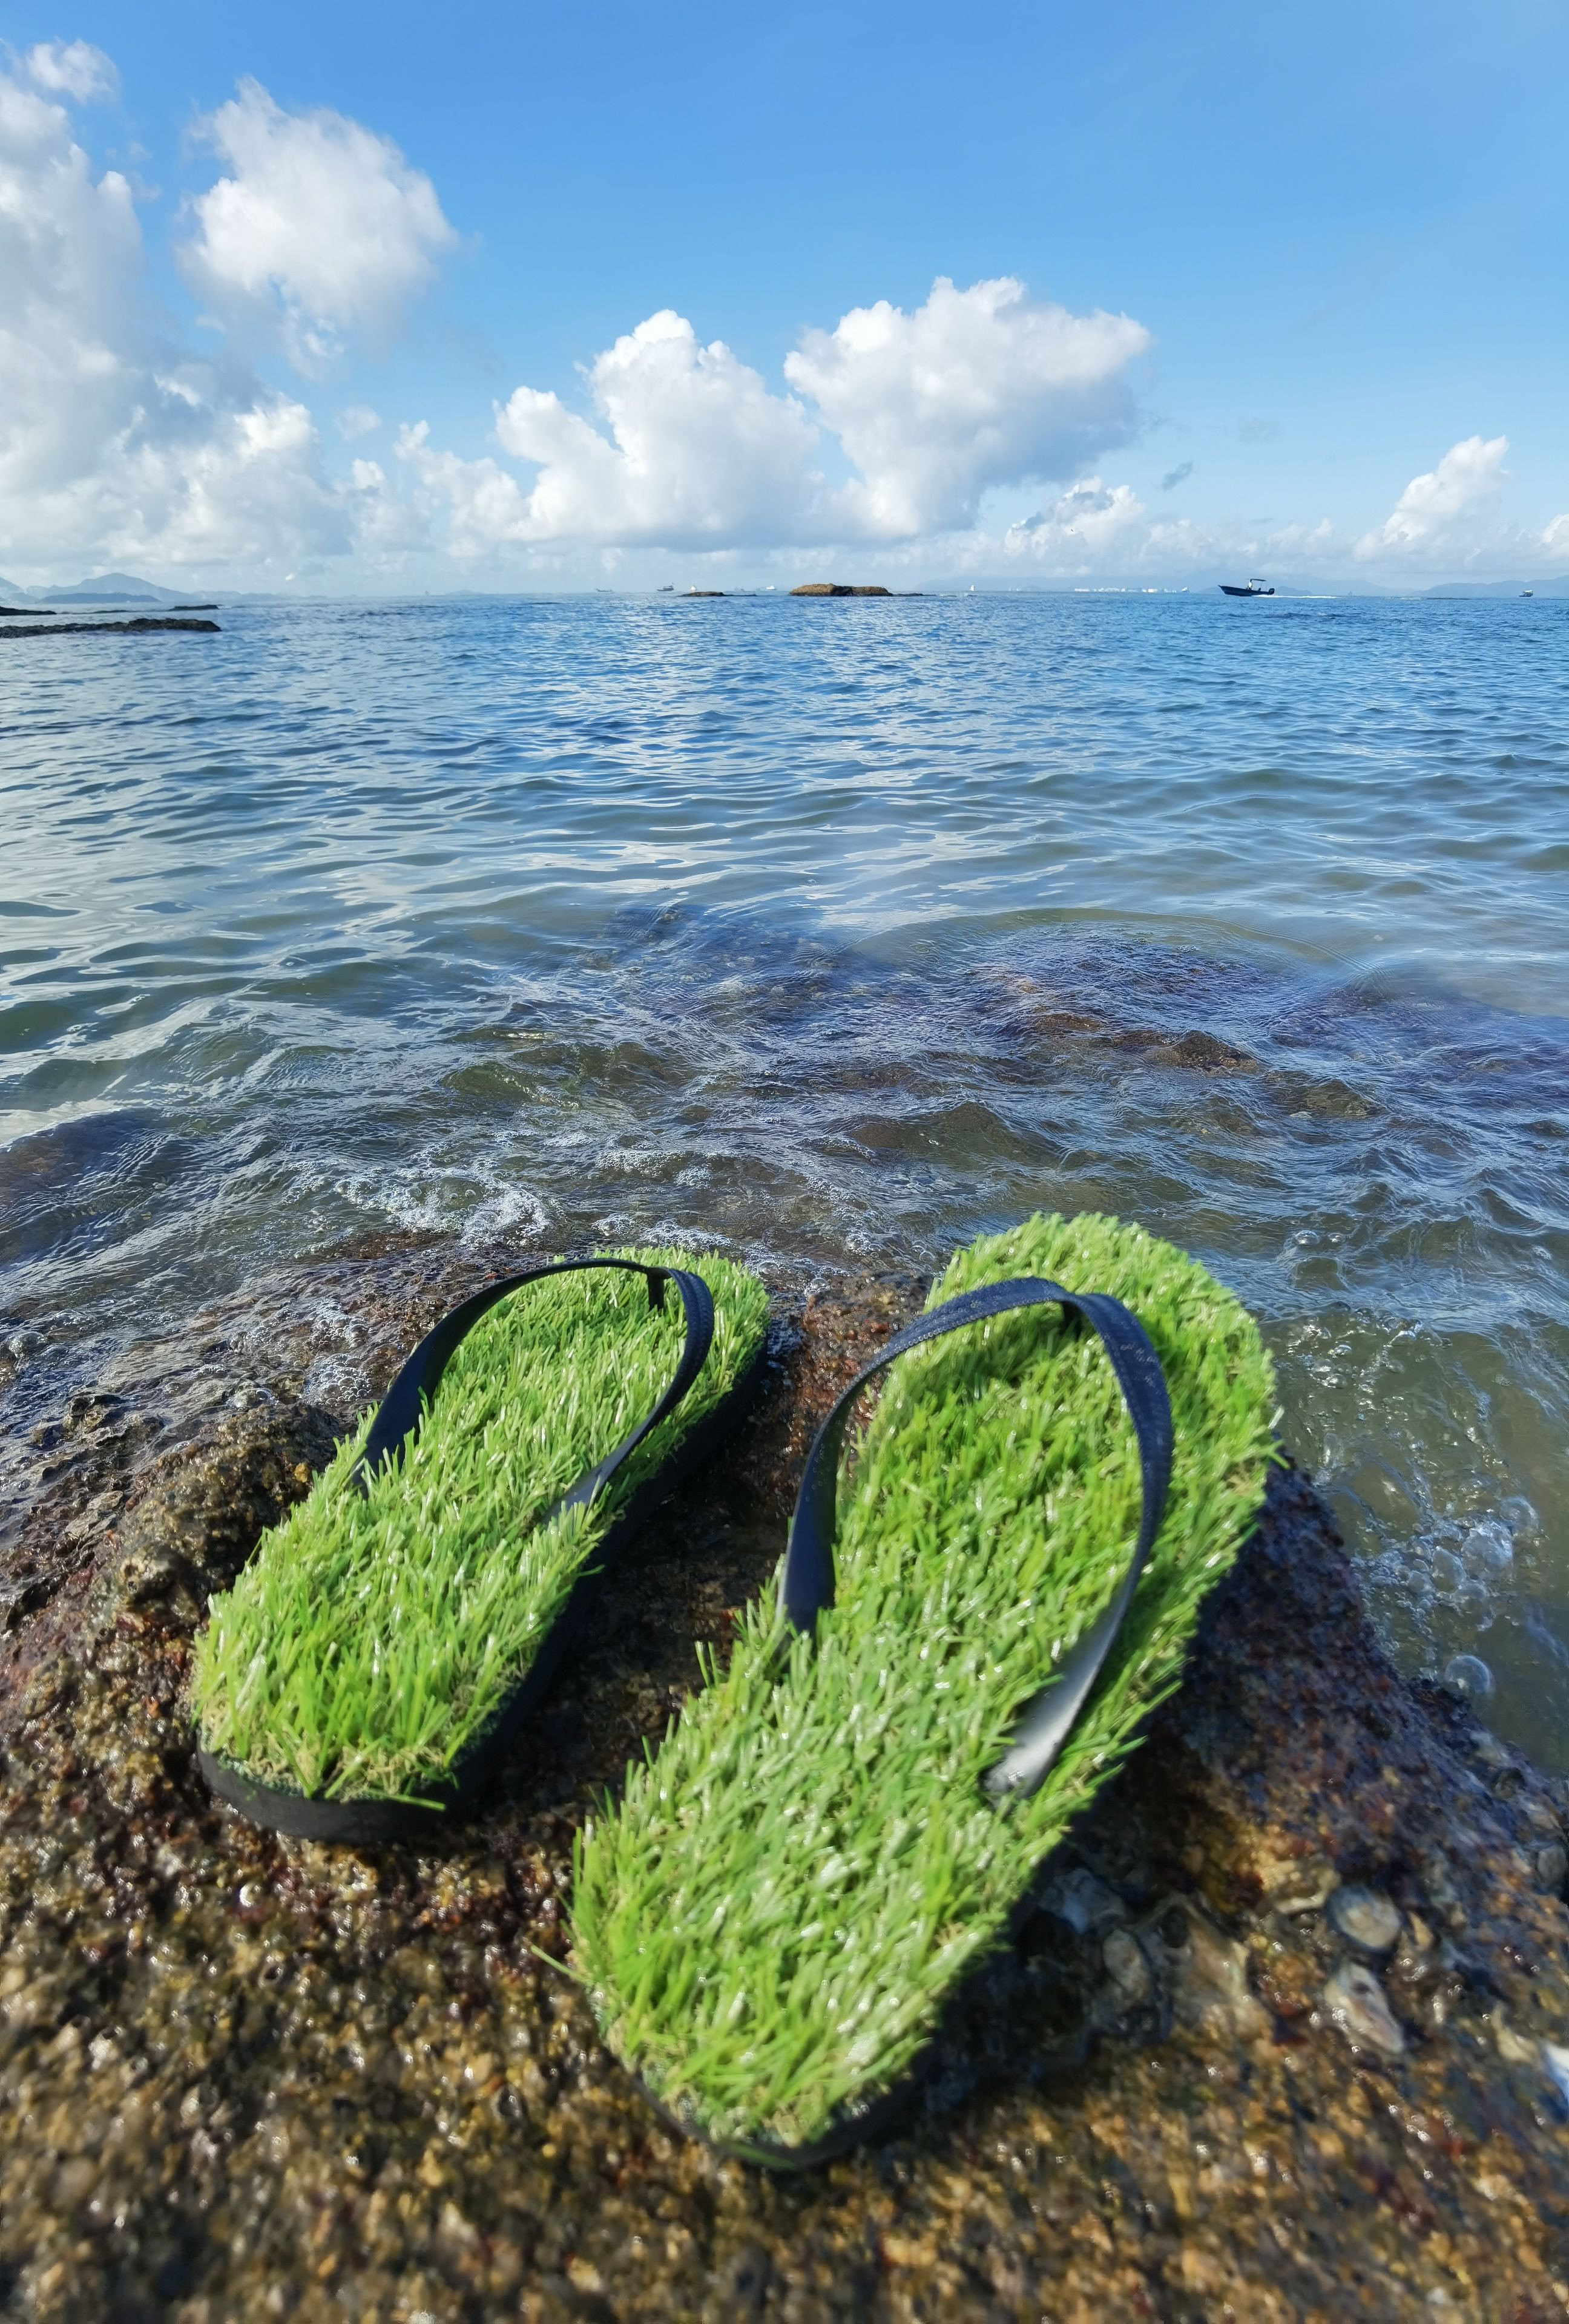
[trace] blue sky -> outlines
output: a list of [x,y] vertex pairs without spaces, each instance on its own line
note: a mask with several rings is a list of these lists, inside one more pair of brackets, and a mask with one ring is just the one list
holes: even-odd
[[[97,563],[295,587],[571,586],[609,578],[785,577],[850,563],[866,575],[1187,578],[1259,558],[1273,572],[1409,586],[1569,567],[1569,429],[1564,423],[1568,13],[1559,4],[1349,7],[794,5],[789,10],[296,5],[225,11],[153,5],[5,9],[12,110],[0,109],[0,337],[18,392],[0,401],[0,571],[26,583]],[[593,379],[595,358],[664,312],[691,324],[689,341],[665,328]],[[24,405],[30,333],[60,382],[32,424]],[[841,319],[885,301],[876,351]],[[495,415],[521,388],[559,400],[517,410],[498,442]],[[605,458],[562,416],[586,419],[617,456]],[[54,242],[16,222],[57,207]],[[62,411],[85,372],[97,383],[79,415]],[[1085,318],[1129,318],[1121,337]],[[928,310],[939,277],[956,300]]]

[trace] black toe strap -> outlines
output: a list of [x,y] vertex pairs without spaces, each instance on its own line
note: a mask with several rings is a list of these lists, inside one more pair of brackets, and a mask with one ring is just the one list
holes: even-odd
[[1075,1294],[1042,1278],[1019,1278],[979,1286],[924,1314],[892,1337],[845,1388],[817,1434],[802,1476],[780,1580],[782,1609],[796,1629],[810,1633],[818,1612],[834,1604],[838,1460],[852,1408],[864,1386],[909,1349],[979,1322],[1030,1305],[1057,1304],[1084,1318],[1099,1335],[1107,1351],[1138,1439],[1142,1480],[1141,1525],[1131,1563],[1108,1607],[1020,1717],[1010,1749],[985,1779],[991,1791],[1034,1790],[1048,1774],[1078,1718],[1128,1609],[1160,1525],[1168,1489],[1173,1449],[1171,1411],[1158,1357],[1140,1323],[1122,1304],[1106,1293]]
[[449,1360],[465,1336],[498,1301],[523,1286],[549,1277],[581,1272],[612,1269],[639,1274],[647,1278],[651,1307],[663,1307],[667,1284],[674,1282],[683,1305],[686,1329],[681,1356],[672,1378],[656,1406],[606,1458],[579,1479],[547,1515],[591,1501],[644,1439],[680,1402],[702,1370],[712,1342],[715,1318],[712,1295],[705,1279],[696,1273],[615,1257],[596,1257],[580,1260],[554,1263],[497,1279],[452,1310],[423,1338],[403,1365],[379,1407],[349,1480],[364,1493],[374,1471],[396,1459],[415,1436]]

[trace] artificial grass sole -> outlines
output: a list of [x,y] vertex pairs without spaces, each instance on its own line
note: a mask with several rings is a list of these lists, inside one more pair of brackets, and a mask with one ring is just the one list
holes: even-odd
[[928,1305],[990,1282],[1027,1276],[1113,1295],[1139,1318],[1162,1360],[1177,1431],[1171,1489],[1150,1556],[1093,1694],[1040,1788],[996,1798],[985,1780],[1007,1752],[1019,1712],[1070,1658],[1113,1598],[1137,1530],[1139,1471],[1132,1434],[1099,1344],[1038,1308],[900,1357],[841,1488],[837,1595],[809,1637],[792,1636],[777,1607],[753,1608],[723,1676],[708,1665],[708,1683],[577,1846],[573,1959],[606,2039],[668,2120],[727,2153],[799,2168],[877,2134],[914,2089],[952,1997],[1007,1930],[1043,1858],[1134,1746],[1147,1713],[1176,1686],[1202,1600],[1229,1565],[1261,1501],[1273,1416],[1273,1375],[1251,1318],[1195,1262],[1131,1227],[1092,1217],[1033,1222],[958,1253]]
[[[358,1496],[354,1483],[399,1391],[344,1446],[306,1499],[263,1543],[199,1642],[194,1693],[202,1729],[198,1759],[212,1789],[254,1821],[292,1835],[363,1846],[417,1835],[476,1803],[581,1630],[602,1583],[659,1503],[711,1453],[744,1413],[766,1361],[767,1297],[760,1283],[731,1262],[654,1250],[622,1254],[643,1266],[701,1274],[714,1300],[714,1343],[681,1403],[660,1421],[618,1476],[585,1506],[564,1507],[550,1489],[604,1461],[654,1381],[672,1371],[670,1334],[636,1309],[648,1292],[643,1277],[558,1281],[512,1294],[466,1336],[401,1459],[372,1468]],[[448,1655],[434,1704],[421,1703],[418,1754],[374,1732],[375,1682],[382,1681],[383,1719],[401,1707],[387,1699],[387,1675],[420,1685],[443,1653],[438,1622],[421,1642],[418,1618],[451,1602],[467,1613],[467,1661]],[[316,1635],[291,1637],[276,1617],[324,1600],[328,1609]],[[477,1530],[451,1490],[455,1472],[489,1495]],[[623,1359],[630,1281],[637,1345]],[[509,1625],[510,1657],[496,1646],[502,1621]],[[414,1661],[399,1668],[392,1655],[412,1646]]]

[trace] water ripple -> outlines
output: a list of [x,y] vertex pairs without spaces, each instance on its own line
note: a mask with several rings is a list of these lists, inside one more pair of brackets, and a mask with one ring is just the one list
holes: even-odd
[[1288,1440],[1326,1475],[1389,1636],[1413,1666],[1480,1653],[1500,1681],[1492,1716],[1546,1756],[1569,1758],[1569,604],[980,597],[874,602],[549,600],[230,609],[198,656],[101,640],[88,666],[63,638],[16,657],[0,756],[0,1327],[8,1425],[22,1425],[118,1345],[169,1325],[267,1262],[373,1232],[457,1231],[541,1245],[605,1234],[697,1233],[819,1263],[937,1264],[955,1240],[1038,1205],[1116,1208],[1198,1250],[1263,1316],[1280,1360]]

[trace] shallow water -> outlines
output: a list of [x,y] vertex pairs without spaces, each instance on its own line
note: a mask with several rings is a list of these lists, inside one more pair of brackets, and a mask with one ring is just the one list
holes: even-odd
[[573,599],[225,610],[222,635],[17,641],[5,651],[0,791],[0,1364],[5,1425],[23,1427],[125,1343],[166,1328],[271,1262],[400,1230],[449,1230],[556,1246],[605,1234],[697,1233],[822,1266],[937,1264],[955,1240],[1038,1207],[1112,1207],[1194,1249],[1256,1308],[1279,1359],[1286,1440],[1328,1481],[1386,1631],[1410,1668],[1481,1657],[1497,1685],[1486,1716],[1550,1761],[1569,1762],[1569,604],[980,596],[889,601]]

